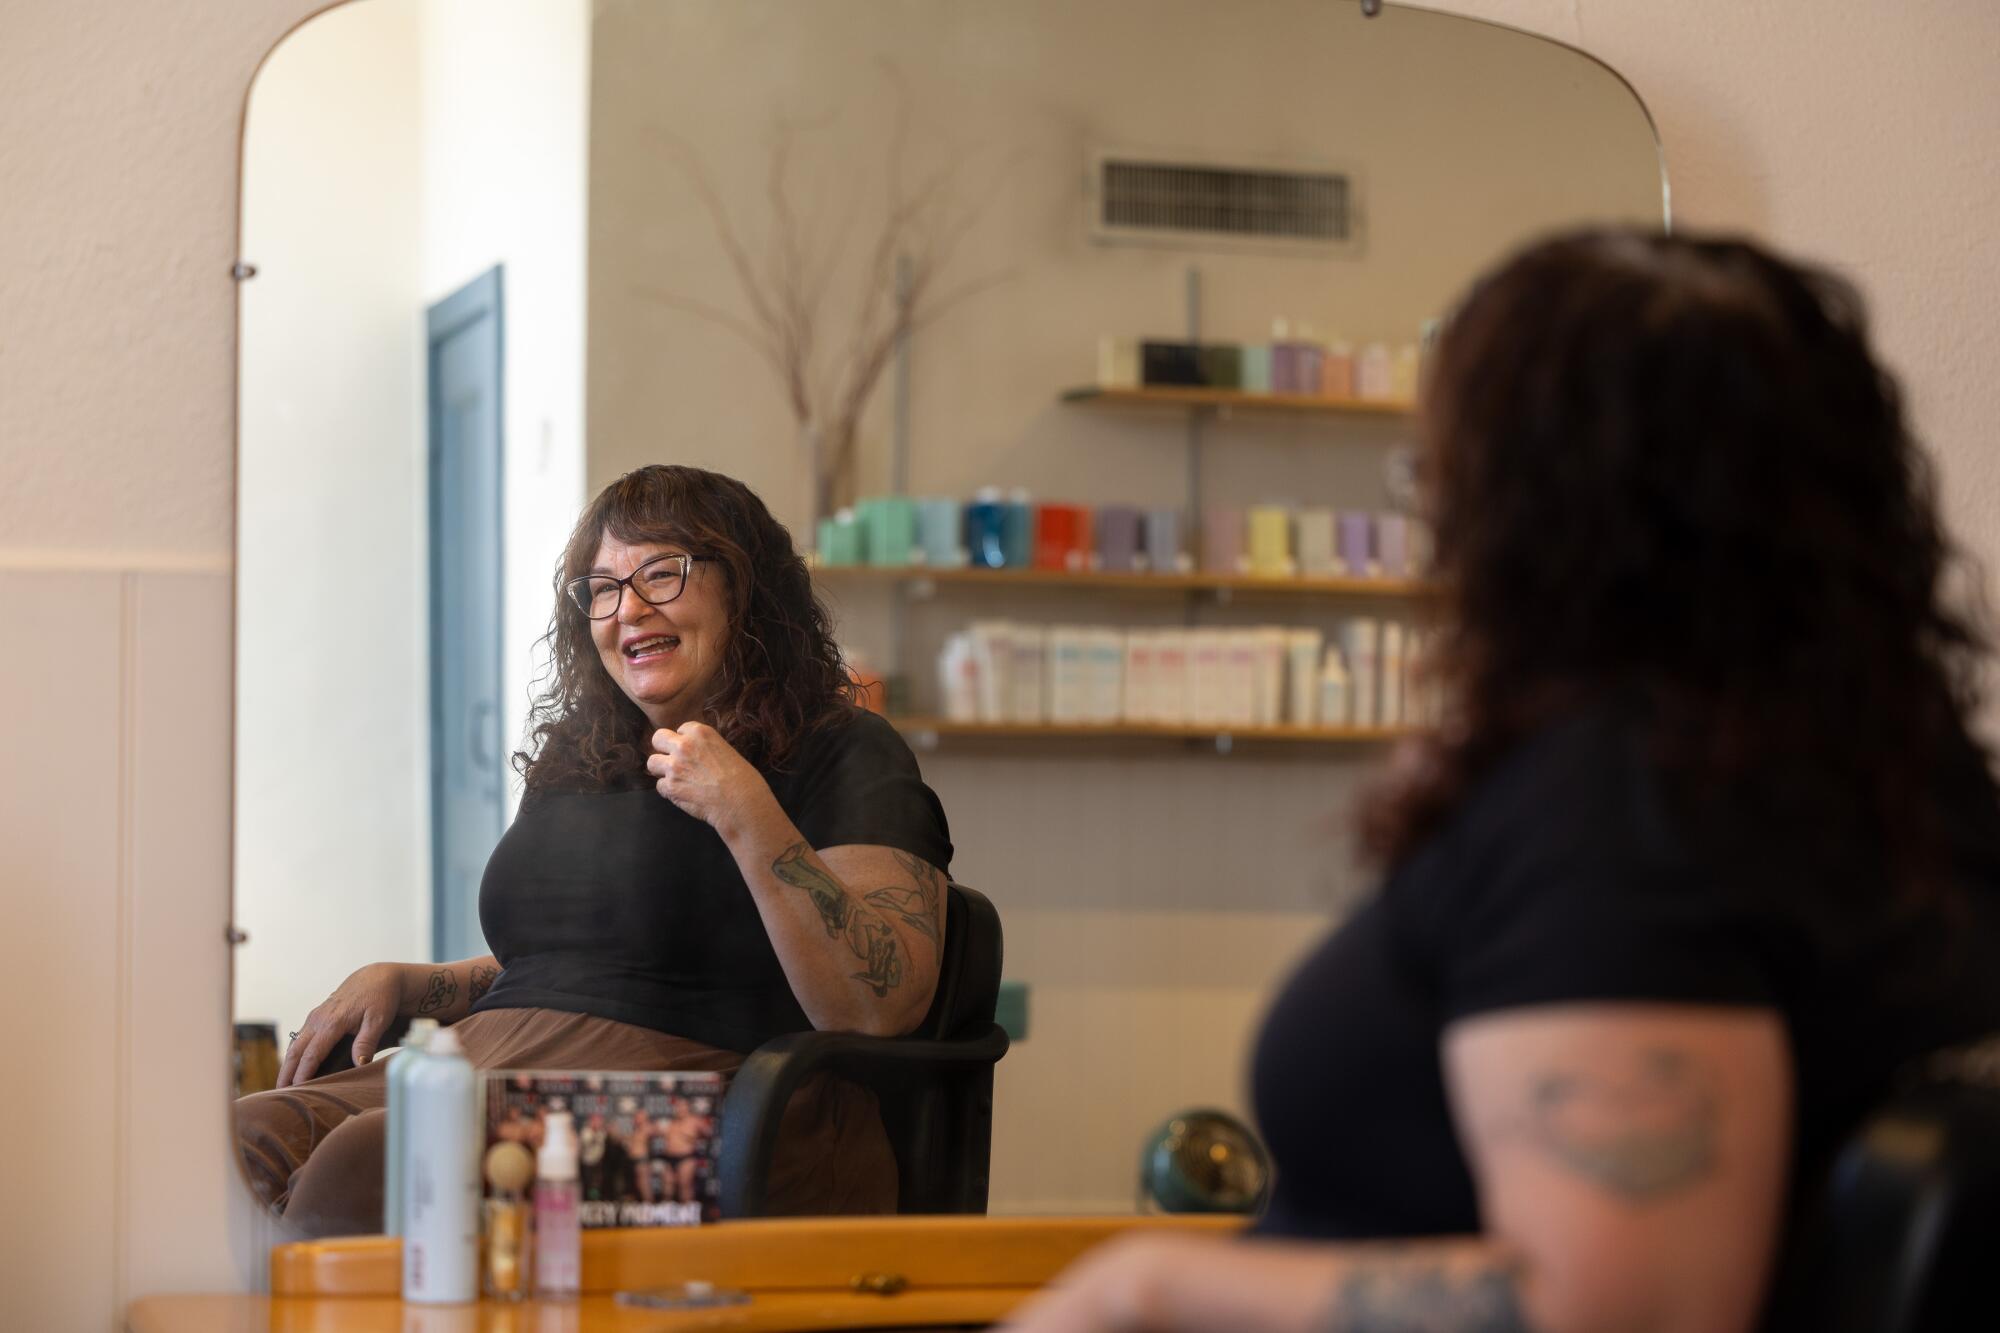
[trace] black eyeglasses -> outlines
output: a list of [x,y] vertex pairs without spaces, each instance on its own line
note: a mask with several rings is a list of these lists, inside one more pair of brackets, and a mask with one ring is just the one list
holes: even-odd
[[624,579],[601,575],[588,575],[571,580],[564,585],[567,596],[587,618],[597,621],[617,615],[625,587],[629,586],[640,599],[652,605],[664,605],[678,598],[684,590],[693,563],[706,558],[683,553],[656,557],[643,563]]

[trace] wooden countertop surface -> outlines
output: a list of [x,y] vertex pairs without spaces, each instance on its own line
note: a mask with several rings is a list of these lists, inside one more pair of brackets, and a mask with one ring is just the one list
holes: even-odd
[[[203,1294],[145,1297],[126,1313],[129,1333],[693,1333],[712,1329],[743,1333],[817,1333],[832,1330],[982,1327],[1002,1318],[1092,1246],[1128,1230],[1163,1230],[1228,1235],[1243,1225],[1240,1217],[1088,1217],[1082,1218],[911,1217],[784,1219],[730,1222],[696,1228],[592,1231],[584,1235],[581,1299],[567,1302],[485,1302],[460,1306],[408,1306],[400,1300],[400,1241],[385,1237],[341,1238],[276,1247],[271,1256],[271,1296]],[[748,1303],[680,1311],[618,1304],[616,1293],[678,1288],[691,1280],[749,1293]]]
[[911,1291],[888,1297],[850,1293],[774,1292],[755,1295],[750,1304],[699,1311],[628,1309],[607,1296],[589,1296],[567,1303],[479,1304],[467,1306],[411,1306],[393,1298],[220,1295],[155,1296],[136,1301],[126,1317],[129,1333],[693,1333],[727,1329],[731,1333],[816,1333],[825,1330],[980,1328],[993,1323],[1033,1293],[1027,1289]]

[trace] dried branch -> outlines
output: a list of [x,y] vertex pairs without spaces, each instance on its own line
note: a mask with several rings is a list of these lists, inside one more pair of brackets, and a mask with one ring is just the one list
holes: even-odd
[[717,324],[752,348],[777,377],[801,432],[824,443],[815,474],[815,498],[822,509],[852,482],[860,417],[903,338],[1013,275],[1011,270],[988,274],[940,291],[941,279],[1009,172],[992,173],[978,203],[956,207],[966,155],[948,162],[906,188],[905,171],[912,121],[912,97],[899,71],[883,65],[896,93],[896,113],[884,148],[885,215],[861,265],[856,301],[839,354],[822,356],[828,294],[845,255],[861,195],[851,192],[838,222],[819,241],[796,205],[791,182],[802,122],[785,121],[776,128],[764,192],[770,224],[760,265],[696,151],[680,137],[654,130],[707,215],[749,312],[747,319],[693,298],[648,290],[649,298]]

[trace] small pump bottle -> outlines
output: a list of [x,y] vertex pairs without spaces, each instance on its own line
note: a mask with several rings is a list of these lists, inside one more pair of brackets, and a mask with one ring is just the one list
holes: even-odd
[[536,1296],[541,1299],[575,1297],[580,1288],[580,1190],[578,1176],[578,1144],[572,1115],[566,1111],[553,1111],[546,1115],[543,1142],[537,1155],[534,1194],[535,1232],[533,1251]]

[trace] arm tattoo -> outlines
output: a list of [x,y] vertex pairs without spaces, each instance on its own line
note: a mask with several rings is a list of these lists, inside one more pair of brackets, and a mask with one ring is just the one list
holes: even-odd
[[439,968],[430,975],[425,995],[415,1011],[419,1015],[427,1015],[446,1008],[457,998],[458,984],[451,970],[447,968]]
[[1516,1290],[1517,1273],[1511,1269],[1452,1270],[1432,1261],[1363,1268],[1340,1281],[1324,1324],[1327,1333],[1529,1333],[1530,1328],[1520,1308]]
[[879,999],[903,981],[903,948],[895,933],[877,910],[859,903],[821,866],[813,863],[811,846],[799,841],[772,862],[772,872],[783,882],[806,891],[822,919],[828,938],[842,938],[853,955],[864,964],[863,970],[849,974],[870,986]]
[[874,890],[864,895],[865,901],[898,917],[931,940],[934,945],[939,945],[942,923],[940,910],[944,897],[944,875],[922,859],[894,850],[893,856],[911,877],[915,887],[890,886]]
[[469,989],[469,1002],[476,1003],[493,985],[500,973],[500,969],[476,963],[470,968]]
[[1644,1203],[1666,1196],[1709,1176],[1715,1170],[1717,1105],[1713,1079],[1683,1052],[1657,1046],[1639,1053],[1636,1065],[1614,1073],[1561,1071],[1542,1072],[1531,1084],[1526,1136],[1558,1163],[1630,1202]]

